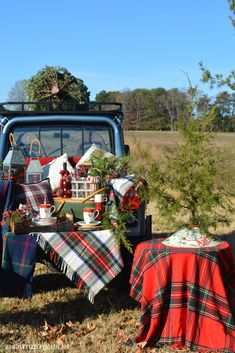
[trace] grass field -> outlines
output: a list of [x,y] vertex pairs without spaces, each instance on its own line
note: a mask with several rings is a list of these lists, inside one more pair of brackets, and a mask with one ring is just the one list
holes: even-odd
[[[152,156],[157,160],[160,160],[164,152],[164,147],[168,146],[172,147],[182,142],[181,136],[178,132],[164,131],[136,131],[134,132],[126,132],[125,135],[126,143],[130,145],[131,155],[133,155],[135,160],[145,163],[145,161],[141,161],[141,157],[137,145],[141,145],[145,149],[151,152]],[[223,161],[222,166],[228,175],[227,177],[233,187],[235,180],[235,133],[218,133],[213,140],[213,145],[221,151],[223,151]],[[154,200],[152,200],[148,207],[148,212],[153,215],[153,229],[155,232],[168,231],[163,225],[157,214]],[[235,218],[234,216],[229,227],[219,227],[215,232],[219,234],[227,234],[235,230]]]
[[[122,288],[122,278],[118,278],[106,288],[97,295],[94,305],[90,304],[82,291],[78,291],[63,275],[52,273],[43,265],[37,264],[33,282],[33,300],[22,300],[11,298],[2,298],[0,302],[0,352],[24,352],[28,351],[41,352],[118,353],[139,353],[172,352],[168,347],[156,348],[127,347],[122,342],[129,337],[133,338],[138,330],[140,312],[138,304],[131,299],[128,292],[128,288]],[[130,144],[132,154],[138,159],[139,157],[137,149],[133,141],[133,136],[141,140],[142,145],[150,150],[153,155],[157,159],[161,153],[163,145],[171,145],[180,141],[179,133],[171,132],[125,132],[126,142]],[[233,166],[235,158],[235,134],[220,134],[216,137],[215,144],[220,147],[226,148],[228,161],[227,163]],[[154,202],[151,202],[147,211],[153,215],[154,231],[161,232],[161,223],[156,214]],[[230,228],[222,232],[233,232],[235,223],[234,221]]]

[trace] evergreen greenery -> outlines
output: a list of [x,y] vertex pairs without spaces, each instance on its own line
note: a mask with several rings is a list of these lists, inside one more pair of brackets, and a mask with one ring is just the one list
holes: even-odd
[[131,253],[133,252],[132,246],[129,240],[127,239],[126,234],[126,225],[129,218],[133,217],[133,212],[129,210],[125,210],[120,207],[116,205],[115,206],[115,211],[116,223],[115,228],[112,222],[113,210],[112,205],[108,204],[110,205],[107,205],[103,216],[102,224],[105,229],[113,229],[113,231],[116,236],[117,243],[124,247],[125,248]]
[[147,161],[141,171],[146,178],[149,185],[151,198],[155,200],[160,217],[170,226],[177,229],[183,227],[192,225],[197,226],[202,230],[208,232],[211,227],[215,228],[220,224],[229,224],[229,216],[232,210],[231,199],[232,193],[228,189],[224,178],[220,176],[223,171],[219,166],[219,156],[216,150],[212,148],[212,141],[215,135],[210,130],[210,126],[216,114],[216,109],[214,106],[210,111],[208,115],[197,119],[191,115],[186,124],[178,128],[182,135],[183,143],[173,148],[169,148],[165,150],[165,161],[164,165],[155,161],[149,152],[139,148]]
[[119,177],[127,174],[127,173],[130,168],[130,157],[128,156],[124,156],[119,158],[115,156],[107,157],[104,151],[104,153],[99,156],[92,156],[90,160],[88,161],[92,164],[91,165],[89,169],[89,175],[94,176],[100,176],[102,180],[103,179],[106,179]]
[[[202,82],[206,82],[209,83],[210,87],[212,88],[215,86],[219,87],[223,87],[223,86],[227,87],[233,91],[235,91],[235,69],[231,70],[229,74],[225,77],[222,73],[212,74],[210,70],[205,67],[202,61],[198,63],[200,68],[201,68],[202,74],[202,79],[201,77]],[[230,11],[232,12],[232,16],[228,16],[231,22],[233,27],[235,27],[235,17],[234,19],[235,13],[235,1],[233,0],[228,0],[229,6]]]
[[[102,181],[102,186],[106,186],[108,198],[108,202],[106,206],[102,223],[105,229],[110,229],[111,227],[116,235],[117,242],[124,247],[130,252],[132,253],[132,247],[130,242],[126,236],[126,228],[127,222],[131,220],[131,218],[133,222],[134,213],[125,206],[113,195],[109,197],[112,193],[112,187],[109,181],[114,178],[124,177],[132,172],[131,164],[131,159],[129,156],[117,157],[106,157],[104,153],[99,156],[92,156],[89,161],[90,165],[89,170],[89,175],[94,176],[100,176]],[[145,184],[138,189],[140,198],[140,202],[146,202],[148,198],[147,192]]]
[[[38,71],[36,75],[32,76],[26,83],[26,90],[28,97],[30,101],[42,102],[46,102],[50,101],[54,102],[54,109],[64,110],[63,109],[64,106],[56,104],[56,103],[64,101],[68,102],[78,102],[78,108],[86,109],[89,103],[89,94],[88,90],[83,81],[73,76],[66,68],[60,67],[46,66],[46,67]],[[68,107],[64,107],[65,110],[69,109]]]

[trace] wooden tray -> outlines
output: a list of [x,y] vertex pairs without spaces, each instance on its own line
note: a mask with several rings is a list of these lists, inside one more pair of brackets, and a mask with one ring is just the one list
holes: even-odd
[[[66,213],[71,214],[75,214],[74,215],[78,221],[83,219],[83,209],[88,207],[89,208],[93,208],[96,206],[95,205],[94,201],[90,201],[90,200],[83,203],[82,204],[80,200],[69,198],[62,198],[58,197],[54,198],[54,203],[56,207],[56,208],[60,207],[61,203],[65,202],[61,210],[61,214],[66,214]],[[72,213],[71,212],[72,209]]]
[[33,224],[34,223],[27,224],[21,225],[23,224],[10,224],[11,230],[14,234],[27,234],[33,232],[46,232],[69,231],[73,231],[74,229],[74,223],[71,221],[58,221],[58,222],[52,225],[41,226]]

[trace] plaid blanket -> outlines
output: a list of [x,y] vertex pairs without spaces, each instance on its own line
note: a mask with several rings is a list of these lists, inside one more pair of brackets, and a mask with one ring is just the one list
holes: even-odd
[[29,235],[16,235],[12,233],[6,233],[3,239],[3,248],[2,265],[1,278],[0,295],[6,297],[32,298],[32,278],[36,261],[37,245],[36,238]]
[[[125,176],[117,178],[110,179],[108,183],[109,191],[108,197],[108,201],[106,205],[109,211],[110,219],[112,226],[115,228],[117,225],[119,217],[119,207],[125,205],[123,206],[128,206],[125,204],[126,198],[132,195],[133,196],[132,191],[137,191],[142,187],[147,184],[145,180],[134,175],[125,175]],[[139,195],[137,205],[132,208],[138,208],[140,200]],[[131,208],[129,204],[129,209]]]
[[0,214],[2,215],[3,211],[10,208],[12,197],[12,192],[13,182],[11,181],[0,181]]
[[99,231],[74,232],[52,233],[37,233],[38,244],[45,252],[49,254],[52,261],[78,288],[81,280],[88,286],[89,290],[88,294],[88,298],[93,304],[95,295],[121,271],[123,264],[118,245],[115,240],[115,238],[110,230],[103,230]]
[[234,301],[232,295],[232,287],[235,288],[235,266],[232,252],[229,244],[225,242],[215,247],[196,249],[168,247],[156,239],[138,245],[135,252],[131,276],[131,296],[141,303],[140,331],[135,339],[139,342],[147,342],[150,346],[158,343],[175,345],[193,350],[217,350],[225,352],[235,352],[235,332]]
[[127,176],[111,179],[109,182],[109,186],[111,186],[115,194],[115,196],[116,194],[120,201],[124,195],[135,185],[136,181],[136,176],[134,175],[125,175]]

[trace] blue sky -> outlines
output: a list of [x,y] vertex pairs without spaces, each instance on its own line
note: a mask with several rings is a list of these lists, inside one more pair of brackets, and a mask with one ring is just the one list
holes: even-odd
[[91,100],[102,90],[123,90],[139,88],[151,88],[162,87],[168,89],[175,87],[182,89],[188,87],[187,74],[192,83],[207,93],[214,95],[207,85],[200,83],[201,74],[198,63],[202,61],[213,72],[227,75],[234,67],[234,57],[235,31],[228,18],[231,14],[227,0],[65,0],[0,0],[1,25],[0,38],[1,47],[0,62],[0,101],[5,101],[10,90],[14,85],[16,81],[29,78],[46,65],[65,67],[75,76],[83,80],[91,94]]

